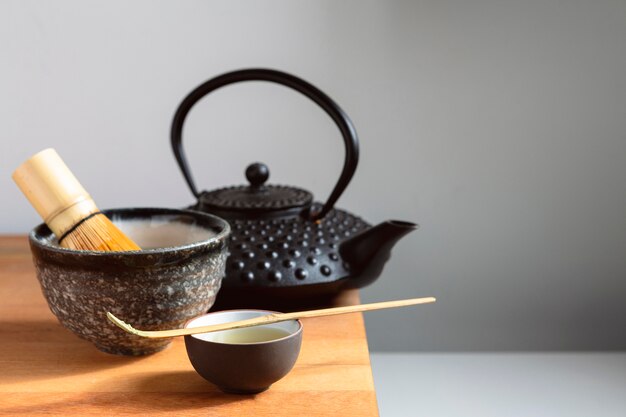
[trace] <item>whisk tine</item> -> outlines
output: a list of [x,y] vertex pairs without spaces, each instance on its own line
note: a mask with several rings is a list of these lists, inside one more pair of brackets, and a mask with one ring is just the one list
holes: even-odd
[[124,234],[103,214],[98,214],[81,224],[61,242],[62,246],[75,249],[102,251],[125,251],[140,250],[140,247],[137,245]]

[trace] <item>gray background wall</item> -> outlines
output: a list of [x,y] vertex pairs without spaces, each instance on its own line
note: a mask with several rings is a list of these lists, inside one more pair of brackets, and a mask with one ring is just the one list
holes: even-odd
[[[55,146],[102,207],[129,206],[182,206],[193,202],[169,150],[168,132],[172,114],[182,97],[200,82],[225,71],[245,67],[274,67],[302,76],[333,96],[352,117],[362,140],[361,166],[340,204],[373,222],[394,218],[418,221],[423,227],[400,243],[382,279],[362,292],[364,301],[431,295],[439,297],[438,305],[366,315],[371,350],[626,349],[626,50],[626,1],[362,1],[170,2],[109,0],[97,2],[67,1],[4,1],[0,3],[0,187],[2,198],[1,233],[24,233],[40,220],[10,180],[10,173],[23,160],[44,147]],[[308,101],[283,88],[259,83],[222,89],[193,109],[184,135],[197,180],[204,189],[243,182],[244,166],[257,159],[270,164],[273,182],[300,185],[325,199],[341,169],[342,154],[339,136],[329,120]]]

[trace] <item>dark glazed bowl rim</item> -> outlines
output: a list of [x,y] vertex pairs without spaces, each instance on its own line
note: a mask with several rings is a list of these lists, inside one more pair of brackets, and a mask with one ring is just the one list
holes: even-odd
[[45,237],[53,234],[45,223],[42,223],[33,228],[29,234],[29,242],[41,250],[46,252],[57,253],[61,255],[71,254],[74,256],[96,258],[118,258],[121,254],[125,257],[140,257],[149,256],[157,254],[174,254],[182,250],[192,250],[208,246],[224,240],[228,237],[231,231],[229,223],[220,217],[210,214],[192,210],[167,208],[145,207],[136,207],[131,208],[118,208],[102,210],[105,215],[127,215],[139,217],[147,217],[159,215],[185,215],[190,217],[215,223],[217,227],[221,229],[216,235],[208,239],[202,240],[188,244],[168,247],[145,249],[133,251],[116,251],[118,252],[102,251],[78,250],[66,248],[56,245],[52,245]]
[[[198,342],[212,345],[229,346],[253,346],[266,345],[283,341],[297,336],[301,334],[303,330],[303,325],[300,319],[292,319],[286,321],[294,321],[298,323],[298,328],[295,332],[291,333],[284,337],[261,342],[241,343],[225,343],[206,340],[194,337],[196,335],[188,335],[185,337],[189,337]],[[269,310],[257,309],[230,309],[228,310],[221,310],[207,313],[197,316],[186,321],[182,327],[186,329],[191,322],[199,318],[215,314],[237,312],[260,312],[272,314],[282,314],[281,312]]]

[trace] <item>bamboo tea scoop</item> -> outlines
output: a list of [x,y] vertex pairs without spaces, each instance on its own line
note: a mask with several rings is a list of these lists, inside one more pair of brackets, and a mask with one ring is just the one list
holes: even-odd
[[165,338],[242,328],[275,323],[285,321],[299,319],[369,311],[402,307],[421,304],[434,303],[437,299],[433,297],[427,297],[423,298],[417,298],[340,307],[287,313],[274,313],[267,315],[250,319],[226,323],[189,328],[167,330],[145,331],[136,329],[118,318],[111,313],[107,312],[108,319],[126,332],[142,337],[149,338]]

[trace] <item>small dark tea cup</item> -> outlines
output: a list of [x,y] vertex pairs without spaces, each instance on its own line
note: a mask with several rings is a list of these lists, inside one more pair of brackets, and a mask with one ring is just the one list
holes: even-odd
[[[302,337],[302,324],[298,319],[271,324],[216,332],[185,336],[185,343],[188,356],[195,370],[204,378],[226,393],[241,394],[254,394],[267,390],[271,385],[286,375],[293,367],[300,352]],[[253,318],[274,313],[270,311],[258,310],[230,310],[211,313],[190,320],[185,326],[186,328],[225,323]]]

